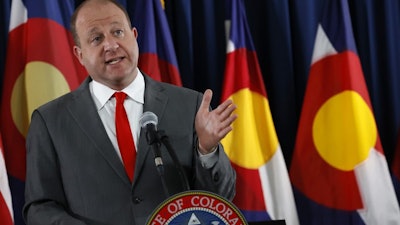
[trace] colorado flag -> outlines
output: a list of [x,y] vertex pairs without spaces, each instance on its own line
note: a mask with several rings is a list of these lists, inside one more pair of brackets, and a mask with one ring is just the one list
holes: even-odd
[[73,43],[71,34],[68,30],[70,18],[74,9],[74,0],[57,1],[53,0],[12,0],[11,13],[8,40],[8,47],[5,72],[2,91],[1,119],[0,123],[3,139],[5,160],[9,175],[16,225],[23,224],[21,210],[24,203],[25,159],[25,139],[30,121],[30,117],[33,110],[42,104],[63,94],[77,87],[86,76],[86,72],[73,55],[72,50]]
[[227,16],[226,27],[228,40],[225,72],[222,101],[231,98],[237,106],[238,119],[233,123],[233,130],[221,141],[237,173],[236,194],[234,202],[243,213],[248,222],[284,219],[288,225],[294,225],[298,224],[297,214],[290,182],[285,162],[274,127],[266,92],[256,54],[247,22],[243,0],[227,0]]
[[380,140],[368,92],[354,41],[347,0],[328,0],[325,4],[323,15],[317,30],[311,66],[301,115],[290,173],[291,180],[295,188],[300,222],[307,225],[346,225],[350,224],[385,225],[393,225],[400,224],[400,213],[390,176],[388,167]]
[[133,13],[133,25],[137,28],[138,32],[139,58],[138,67],[153,78],[157,80],[174,84],[182,87],[182,84],[179,72],[178,65],[169,27],[166,16],[161,4],[160,0],[136,0],[135,10]]

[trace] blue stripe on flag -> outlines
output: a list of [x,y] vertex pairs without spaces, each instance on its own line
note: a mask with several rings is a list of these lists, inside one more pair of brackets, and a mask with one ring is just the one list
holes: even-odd
[[349,13],[343,13],[345,12],[349,12],[347,1],[341,0],[339,1],[326,1],[325,5],[322,19],[321,24],[328,37],[335,49],[339,52],[346,50],[350,50],[357,54],[357,52],[353,35],[351,22]]
[[47,18],[53,20],[62,25],[69,30],[70,24],[70,18],[74,10],[75,4],[75,0],[64,0],[60,1],[52,0],[23,0],[24,3],[28,11],[28,19],[33,18]]
[[159,58],[167,61],[176,67],[178,67],[178,65],[172,40],[168,22],[164,11],[159,0],[138,0],[136,3],[135,11],[133,14],[133,26],[137,27],[138,33],[138,44],[140,47],[140,53],[153,53],[157,54]]

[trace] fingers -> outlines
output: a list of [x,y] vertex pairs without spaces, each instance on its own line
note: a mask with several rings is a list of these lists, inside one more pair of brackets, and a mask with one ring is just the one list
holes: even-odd
[[211,151],[212,147],[216,146],[220,140],[226,136],[232,129],[232,123],[237,119],[237,115],[233,113],[236,109],[236,106],[231,99],[226,100],[213,110],[210,111],[210,105],[212,97],[212,91],[208,88],[204,93],[198,112],[197,112],[195,124],[196,130],[199,140],[199,144],[204,151],[204,152]]
[[[232,126],[231,126],[238,116],[235,114],[231,114],[234,112],[232,111],[236,109],[236,106],[232,106],[227,109],[230,109],[223,112],[224,116],[221,117],[221,120],[220,127],[219,135],[222,139],[228,133],[232,130]],[[226,113],[226,117],[225,115]]]
[[236,110],[237,107],[234,103],[233,105],[233,101],[229,99],[230,100],[227,100],[217,107],[214,111],[217,115],[216,115],[218,119],[217,119],[219,123],[218,128],[218,135],[221,139],[227,135],[232,129],[231,124],[237,119],[237,115],[232,113]]
[[210,105],[212,98],[213,93],[212,92],[210,89],[207,89],[204,93],[203,97],[199,110],[203,110],[202,111],[206,110],[208,113]]
[[236,106],[231,99],[229,99],[220,104],[218,107],[211,111],[210,110],[210,105],[212,98],[213,92],[208,88],[204,93],[202,101],[200,105],[199,112],[201,112],[197,115],[198,123],[197,125],[202,125],[208,129],[210,134],[213,133],[218,137],[222,138],[223,137],[232,130],[231,124],[237,119],[237,115],[232,113],[238,108]]
[[[228,126],[234,121],[237,116],[238,115],[232,115],[232,114],[237,107],[236,106],[231,99],[228,99],[221,104],[214,110],[212,111],[217,114],[216,115],[218,119],[218,121],[222,123],[222,127]],[[233,119],[229,117],[234,117]],[[226,120],[229,118],[230,118],[230,120]]]
[[228,99],[216,108],[215,111],[219,116],[221,121],[222,121],[229,117],[237,107],[236,106],[231,99]]

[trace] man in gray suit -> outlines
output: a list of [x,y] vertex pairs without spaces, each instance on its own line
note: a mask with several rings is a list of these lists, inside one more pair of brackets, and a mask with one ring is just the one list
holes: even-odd
[[[191,90],[155,81],[137,68],[138,55],[137,30],[131,27],[130,20],[125,10],[112,0],[86,0],[78,8],[71,19],[71,29],[75,39],[74,53],[90,75],[78,89],[48,103],[33,112],[27,139],[27,158],[26,201],[23,213],[27,225],[44,225],[48,224],[69,225],[95,224],[100,225],[143,225],[150,214],[166,197],[160,177],[154,164],[154,157],[138,122],[142,113],[148,111],[154,112],[159,118],[158,128],[165,131],[188,177],[190,188],[211,191],[230,199],[234,197],[236,175],[219,141],[231,130],[231,125],[236,118],[233,112],[236,107],[229,99],[213,110],[209,110],[212,93],[209,89],[204,94]],[[124,168],[117,139],[114,121],[115,113],[115,92],[125,92],[128,96],[124,102],[137,151],[134,176],[132,183]],[[180,181],[178,170],[163,145],[161,150],[164,163],[166,186],[171,195],[185,190]]]

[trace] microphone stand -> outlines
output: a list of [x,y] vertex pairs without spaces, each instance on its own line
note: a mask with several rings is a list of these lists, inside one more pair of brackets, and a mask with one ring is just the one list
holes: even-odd
[[188,191],[190,190],[190,187],[187,176],[173,148],[169,141],[168,137],[163,130],[159,130],[158,132],[157,130],[157,137],[164,145],[167,149],[167,150],[173,161],[175,166],[178,170],[182,184],[185,190]]
[[158,133],[158,131],[154,130],[153,132],[147,131],[146,133],[146,137],[149,145],[151,145],[153,149],[155,163],[159,176],[160,176],[164,192],[167,198],[170,196],[168,188],[166,182],[164,174],[164,169],[160,148],[161,144],[160,139]]

